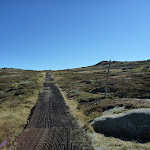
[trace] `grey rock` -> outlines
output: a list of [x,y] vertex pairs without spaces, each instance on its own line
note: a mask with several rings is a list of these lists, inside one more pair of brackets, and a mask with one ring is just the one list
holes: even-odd
[[96,118],[91,122],[91,124],[96,132],[101,133],[107,136],[112,136],[120,138],[134,139],[139,140],[146,140],[150,139],[150,109],[132,109],[134,110],[127,111],[119,114],[111,115],[104,116]]

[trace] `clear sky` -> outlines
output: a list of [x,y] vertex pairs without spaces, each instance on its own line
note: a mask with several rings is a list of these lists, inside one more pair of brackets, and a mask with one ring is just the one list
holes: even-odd
[[145,60],[150,59],[150,0],[0,0],[0,68],[5,67],[40,70],[49,69],[55,70],[62,69],[82,67],[92,65],[104,60],[128,61]]

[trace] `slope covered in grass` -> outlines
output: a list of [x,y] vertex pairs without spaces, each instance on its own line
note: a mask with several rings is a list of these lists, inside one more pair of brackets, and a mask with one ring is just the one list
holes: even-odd
[[[68,104],[76,106],[76,111],[80,112],[78,116],[77,116],[79,120],[82,118],[85,129],[86,128],[91,120],[104,114],[105,112],[110,110],[110,113],[113,109],[113,113],[119,113],[127,110],[139,108],[150,108],[150,60],[145,61],[125,62],[119,62],[115,61],[111,62],[110,72],[108,82],[108,93],[106,97],[104,97],[106,79],[109,62],[104,61],[92,66],[74,69],[60,70],[53,72],[53,77],[55,81],[60,89],[64,94],[68,100]],[[136,149],[150,148],[150,145],[131,144],[130,147],[126,147],[124,141],[120,141],[121,146],[120,149],[133,149],[133,147],[140,147]],[[105,144],[107,138],[103,137],[105,143],[101,144],[109,150],[112,145],[112,149],[117,149],[113,144],[114,139],[107,145],[111,144],[109,148]],[[120,109],[114,109],[116,108],[122,108]],[[98,143],[97,139],[100,138],[95,139]]]
[[45,73],[43,72],[34,71],[30,70],[13,69],[7,68],[2,68],[4,69],[0,69],[0,143],[8,137],[9,141],[8,146],[20,135],[24,128],[27,122],[26,122],[28,117],[30,113],[31,108],[35,105],[39,93],[42,88],[42,84],[44,80],[45,76]]
[[83,110],[85,114],[92,117],[91,119],[96,116],[101,114],[105,110],[111,108],[115,106],[125,106],[126,108],[130,108],[149,107],[148,103],[143,103],[146,101],[139,101],[139,99],[150,99],[150,60],[146,61],[132,62],[112,62],[110,72],[108,83],[108,93],[106,98],[104,98],[106,78],[107,74],[108,62],[104,61],[97,64],[93,66],[75,69],[65,70],[61,70],[53,72],[53,74],[55,81],[59,86],[59,87],[67,93],[67,97],[71,99],[75,100],[79,103],[78,108]]

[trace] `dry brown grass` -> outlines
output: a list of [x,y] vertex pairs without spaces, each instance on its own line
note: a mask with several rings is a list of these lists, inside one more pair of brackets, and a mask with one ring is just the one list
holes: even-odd
[[10,98],[7,100],[3,100],[0,105],[0,142],[1,142],[7,138],[9,139],[9,142],[7,143],[7,147],[5,146],[2,147],[2,149],[10,149],[8,148],[17,137],[23,132],[24,128],[27,123],[27,120],[30,113],[30,111],[34,105],[35,105],[38,98],[39,93],[42,89],[42,83],[44,82],[45,76],[45,72],[37,72],[36,76],[37,80],[37,82],[36,84],[40,87],[37,89],[35,89],[33,94],[29,96],[25,97],[20,101],[21,100],[15,99],[11,100]]

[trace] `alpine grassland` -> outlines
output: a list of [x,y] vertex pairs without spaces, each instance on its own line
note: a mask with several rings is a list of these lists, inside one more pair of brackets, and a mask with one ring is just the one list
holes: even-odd
[[112,61],[110,65],[110,69],[108,81],[108,85],[107,94],[105,98],[105,90],[106,80],[109,63],[108,61],[103,61],[95,65],[86,67],[71,69],[53,71],[52,75],[55,82],[64,96],[73,113],[76,117],[84,129],[90,132],[90,135],[95,142],[92,143],[97,147],[101,147],[101,149],[114,149],[114,150],[118,149],[122,150],[123,149],[150,149],[150,143],[140,144],[142,143],[137,143],[133,141],[122,141],[122,140],[110,137],[106,137],[100,134],[94,133],[91,128],[90,123],[94,118],[102,116],[106,113],[110,114],[115,114],[132,109],[143,108],[150,108],[150,59],[145,61],[138,61],[126,62]]
[[42,89],[44,80],[45,78],[45,72],[43,71],[23,70],[19,69],[7,68],[3,68],[1,69],[0,70],[0,143],[6,139],[8,139],[8,141],[7,145],[6,145],[1,148],[7,149],[14,141],[23,131],[27,123],[29,114],[30,114],[30,110],[34,107],[38,98],[38,96]]

